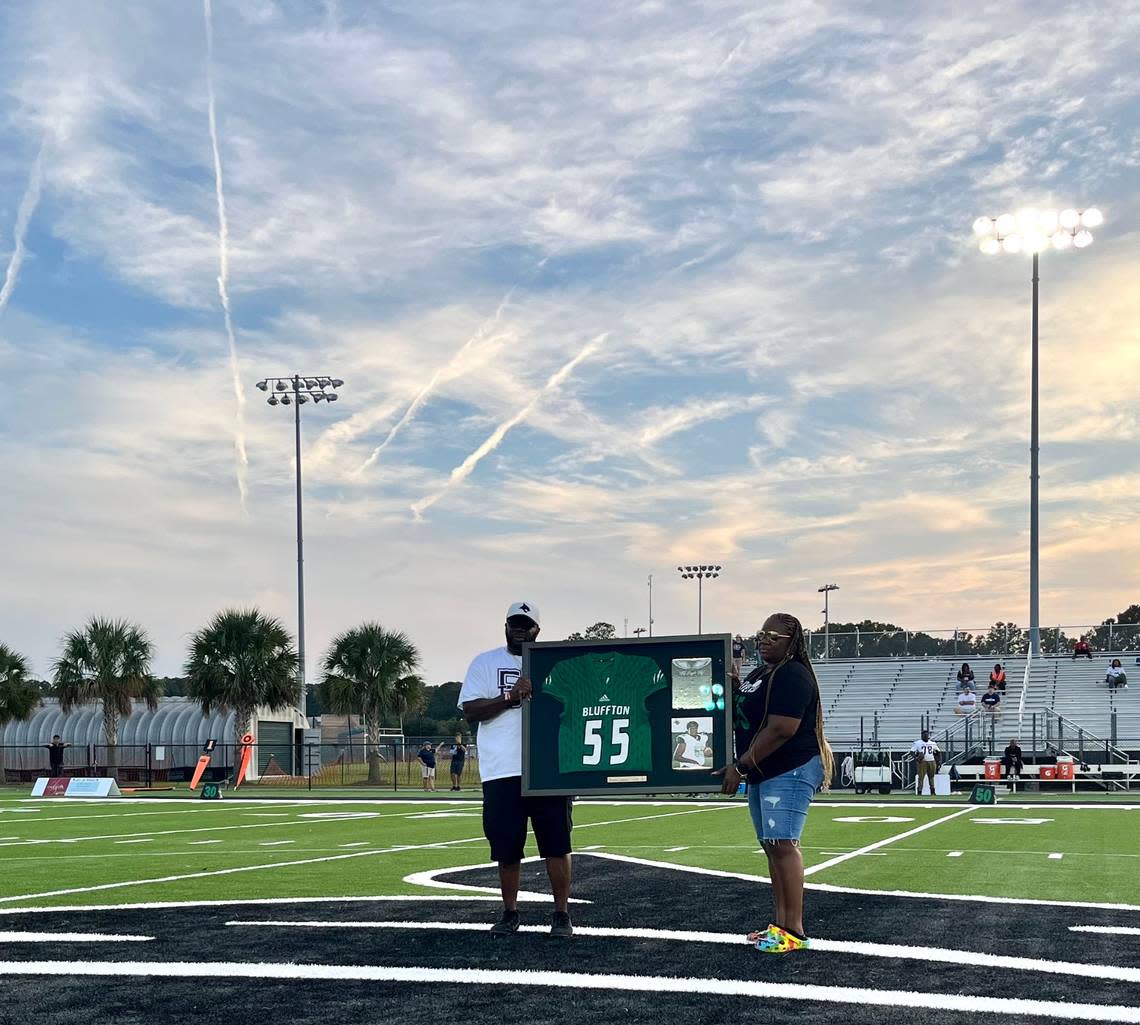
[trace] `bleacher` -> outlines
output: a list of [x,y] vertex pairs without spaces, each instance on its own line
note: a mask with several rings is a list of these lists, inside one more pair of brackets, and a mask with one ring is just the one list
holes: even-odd
[[[1094,653],[1092,660],[1081,658],[1074,661],[1070,656],[1042,656],[1032,661],[1026,699],[1026,712],[1051,709],[1096,735],[1109,737],[1115,712],[1118,734],[1127,725],[1127,735],[1140,740],[1140,668],[1137,651],[1105,654]],[[1113,658],[1119,658],[1131,684],[1128,689],[1109,689],[1105,682],[1106,669]]]
[[[900,658],[816,661],[814,666],[820,685],[828,736],[836,747],[911,745],[926,722],[934,732],[946,729],[962,717],[955,714],[957,706],[956,675],[963,661],[969,661],[974,671],[979,694],[986,689],[989,672],[996,659],[977,659]],[[1016,719],[1025,667],[1025,657],[1012,657],[1002,663],[1006,670],[1007,686],[1002,701],[1003,711],[1001,720]]]

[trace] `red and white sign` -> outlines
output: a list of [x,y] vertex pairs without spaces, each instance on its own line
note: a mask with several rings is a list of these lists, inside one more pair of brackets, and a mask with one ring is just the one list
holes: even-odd
[[88,777],[66,778],[56,778],[40,777],[34,783],[31,797],[95,798],[120,797],[121,793],[114,778],[96,778]]

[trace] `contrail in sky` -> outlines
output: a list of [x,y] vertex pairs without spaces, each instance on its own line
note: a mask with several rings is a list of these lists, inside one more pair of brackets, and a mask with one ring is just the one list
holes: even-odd
[[460,366],[465,356],[485,339],[489,331],[497,324],[513,293],[513,288],[506,293],[500,302],[494,314],[488,318],[448,361],[437,369],[417,394],[398,421],[391,429],[383,441],[373,451],[357,471],[357,475],[364,473],[376,463],[380,456],[402,429],[412,420],[427,401],[440,381],[451,376],[453,372]]
[[233,388],[237,405],[234,437],[237,478],[242,506],[244,511],[248,492],[247,480],[248,462],[245,441],[244,415],[245,395],[240,375],[236,337],[233,325],[228,286],[228,225],[223,184],[223,173],[218,139],[212,70],[213,58],[212,0],[203,0],[207,51],[206,79],[207,83],[209,132],[212,148],[218,218],[219,270],[217,278],[218,291],[222,306],[229,347],[229,359]]
[[454,486],[467,478],[482,459],[496,449],[511,429],[528,418],[546,396],[557,389],[581,362],[593,355],[602,345],[608,335],[602,334],[593,339],[575,356],[556,371],[522,409],[498,425],[488,438],[458,466],[453,469],[445,485],[436,492],[413,504],[411,508],[416,519],[421,519],[423,512],[432,506]]
[[38,203],[41,194],[44,150],[46,143],[42,143],[30,173],[27,187],[18,208],[13,232],[14,246],[0,291],[0,314],[2,314],[14,290],[25,253],[25,237],[32,216]]

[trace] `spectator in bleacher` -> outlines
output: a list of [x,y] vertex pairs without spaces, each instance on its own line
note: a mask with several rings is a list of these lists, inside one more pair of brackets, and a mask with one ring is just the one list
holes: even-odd
[[739,677],[741,670],[745,653],[745,646],[741,635],[737,634],[733,639],[732,644],[732,652],[733,676]]
[[1092,647],[1086,636],[1082,635],[1074,647],[1072,656],[1073,660],[1077,659],[1082,654],[1092,661]]
[[1127,678],[1119,659],[1113,659],[1106,673],[1105,679],[1110,689],[1115,689],[1120,686],[1127,690]]
[[916,791],[919,796],[923,795],[925,779],[929,778],[930,786],[930,796],[935,796],[935,777],[941,763],[941,750],[931,738],[928,730],[922,730],[921,739],[914,742],[911,751],[916,763],[917,776],[916,783]]
[[1022,750],[1015,737],[1009,743],[1004,751],[1002,762],[1007,777],[1019,778],[1023,768]]
[[962,715],[972,714],[976,709],[977,697],[972,689],[968,688],[958,694],[955,714]]
[[1001,695],[995,682],[991,681],[987,690],[981,697],[981,703],[985,711],[990,714],[997,715],[1001,714]]
[[1000,663],[996,663],[991,673],[989,679],[991,684],[995,684],[1000,692],[1004,693],[1006,689],[1006,674],[1004,669]]
[[964,662],[961,668],[957,674],[957,681],[956,690],[960,694],[968,690],[973,691],[975,687],[975,675],[968,663]]

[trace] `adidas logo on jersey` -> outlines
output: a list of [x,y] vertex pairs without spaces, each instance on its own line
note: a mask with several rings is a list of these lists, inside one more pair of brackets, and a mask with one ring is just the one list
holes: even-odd
[[608,701],[610,700],[607,694],[604,694],[600,696],[599,701]]

